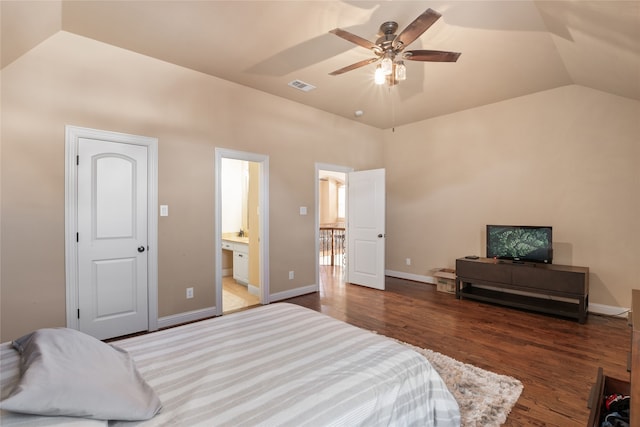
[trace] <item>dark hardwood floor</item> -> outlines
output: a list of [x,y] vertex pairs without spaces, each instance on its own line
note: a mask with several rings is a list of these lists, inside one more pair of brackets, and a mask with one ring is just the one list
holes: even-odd
[[288,302],[304,306],[357,326],[422,347],[431,349],[467,363],[495,372],[515,377],[522,381],[524,389],[505,426],[586,426],[588,415],[587,400],[599,366],[603,368],[606,375],[628,380],[629,375],[626,370],[631,331],[625,319],[590,314],[585,325],[573,320],[555,317],[466,300],[457,300],[454,295],[440,292],[432,285],[387,277],[385,292],[342,282],[339,268],[321,266],[321,292],[289,299]]

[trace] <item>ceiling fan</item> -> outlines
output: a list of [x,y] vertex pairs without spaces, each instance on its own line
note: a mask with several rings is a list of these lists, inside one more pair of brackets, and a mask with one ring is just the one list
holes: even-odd
[[330,32],[350,42],[371,50],[377,56],[347,66],[329,73],[331,75],[339,75],[375,62],[381,61],[376,70],[375,81],[379,84],[387,83],[393,85],[402,80],[406,80],[406,68],[402,60],[437,62],[456,62],[461,53],[457,52],[430,50],[413,50],[403,51],[407,46],[418,38],[440,18],[441,14],[429,8],[419,16],[401,32],[397,35],[398,24],[393,21],[384,22],[380,27],[380,36],[375,43],[342,29],[338,28],[331,30]]

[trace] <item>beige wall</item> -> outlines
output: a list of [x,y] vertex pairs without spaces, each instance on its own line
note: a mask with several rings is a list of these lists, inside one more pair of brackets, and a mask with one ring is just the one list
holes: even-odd
[[[170,205],[170,216],[159,218],[159,313],[160,317],[215,306],[213,221],[214,215],[214,151],[217,146],[268,155],[270,163],[270,280],[271,294],[315,284],[314,215],[299,216],[299,206],[315,207],[315,162],[338,164],[363,169],[382,166],[382,136],[379,130],[241,86],[62,31],[8,65],[1,73],[2,200],[0,341],[7,341],[39,327],[65,326],[64,215],[64,131],[67,124],[155,137],[159,138],[159,203]],[[195,298],[186,300],[184,288],[194,286]],[[288,280],[288,270],[295,270],[295,280]]]
[[[485,255],[485,224],[553,225],[554,263],[586,266],[590,268],[590,302],[619,307],[630,307],[631,287],[639,287],[640,277],[640,102],[576,86],[569,86],[400,127],[385,135],[385,166],[387,170],[387,269],[428,276],[434,267],[454,267],[456,258],[470,254]],[[412,266],[405,266],[405,258],[413,258]]]

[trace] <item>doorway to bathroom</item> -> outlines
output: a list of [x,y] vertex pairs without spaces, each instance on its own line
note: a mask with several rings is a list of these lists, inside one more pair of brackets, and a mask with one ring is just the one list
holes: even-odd
[[218,315],[240,310],[260,304],[269,303],[268,292],[268,227],[267,215],[268,209],[268,157],[260,155],[230,150],[216,149],[216,311]]

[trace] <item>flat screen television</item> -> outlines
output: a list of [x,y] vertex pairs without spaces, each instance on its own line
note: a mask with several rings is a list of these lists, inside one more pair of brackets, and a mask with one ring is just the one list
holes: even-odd
[[486,244],[487,258],[492,258],[524,262],[534,262],[551,264],[553,256],[552,241],[552,226],[522,226],[500,225],[487,225],[486,236]]

